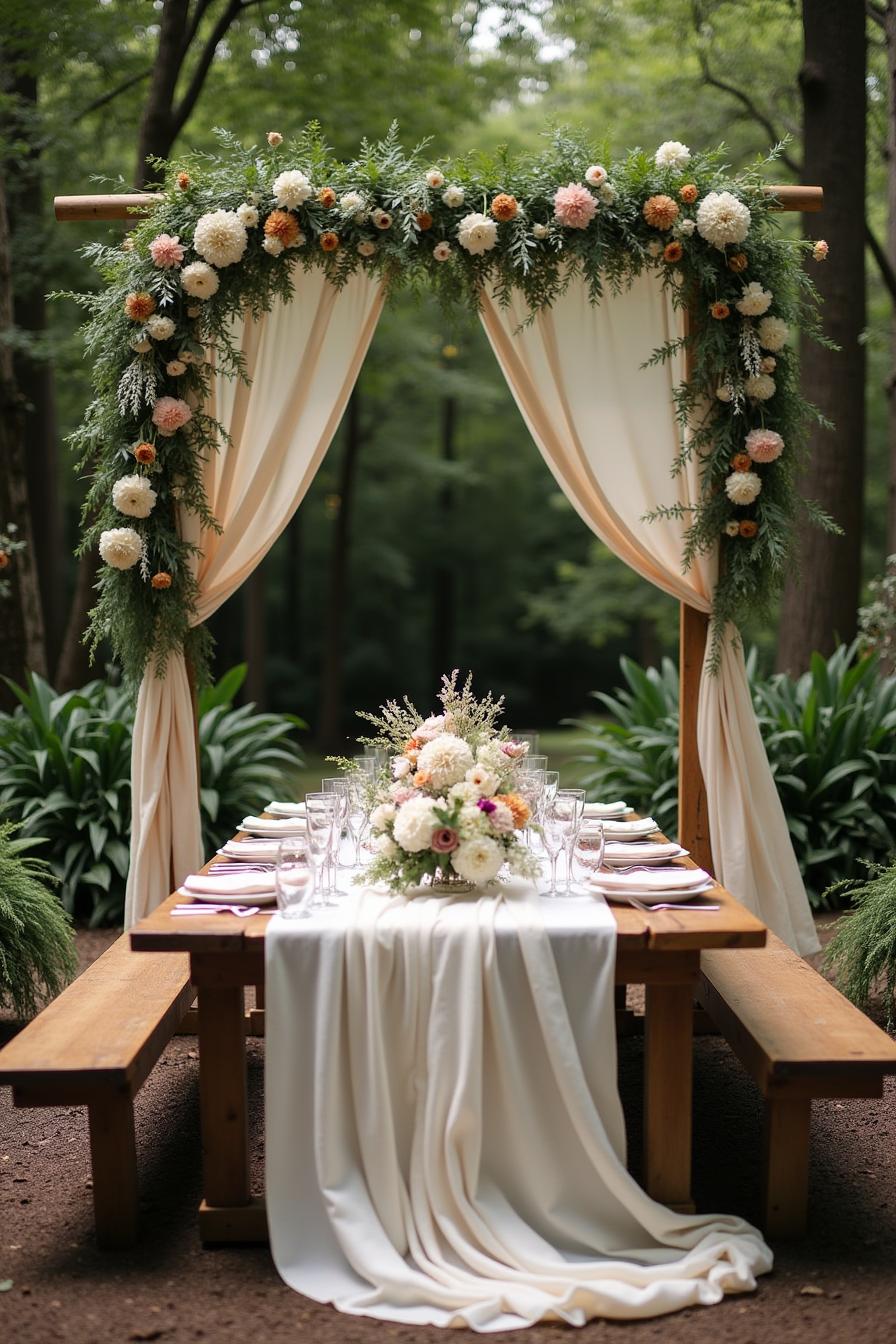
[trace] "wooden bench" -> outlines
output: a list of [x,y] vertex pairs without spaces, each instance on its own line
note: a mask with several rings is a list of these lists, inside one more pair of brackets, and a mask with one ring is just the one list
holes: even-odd
[[132,1244],[137,1234],[137,1173],[133,1099],[192,1003],[188,956],[133,954],[128,935],[123,935],[0,1051],[0,1083],[12,1086],[14,1104],[19,1107],[85,1105],[88,1109],[96,1235],[99,1246],[114,1249]]
[[767,946],[760,949],[702,952],[697,997],[765,1097],[764,1168],[764,1226],[770,1236],[797,1237],[805,1232],[808,1189],[808,1163],[811,1102],[815,1098],[881,1097],[884,1075],[896,1073],[896,1043],[783,942],[770,932]]

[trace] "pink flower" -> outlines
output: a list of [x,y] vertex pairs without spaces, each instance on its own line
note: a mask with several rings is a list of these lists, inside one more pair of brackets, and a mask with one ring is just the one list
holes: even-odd
[[784,448],[784,440],[777,432],[762,428],[752,430],[746,437],[745,448],[751,459],[756,462],[767,463],[775,460],[781,456]]
[[437,828],[431,835],[431,850],[438,853],[449,853],[456,849],[459,843],[459,837],[457,831],[450,827]]
[[812,251],[813,259],[817,261],[825,261],[829,252],[829,245],[825,240],[821,239],[815,243]]
[[389,787],[389,793],[396,806],[400,806],[414,797],[418,796],[418,790],[397,782]]
[[502,752],[511,759],[517,759],[527,754],[529,747],[528,742],[511,740],[502,742],[500,744]]
[[565,227],[585,229],[597,212],[597,204],[594,197],[588,189],[580,184],[571,183],[564,187],[559,188],[554,195],[554,216]]
[[163,436],[170,436],[174,434],[192,418],[192,412],[190,406],[181,399],[169,397],[161,397],[154,405],[152,416],[152,420]]
[[167,269],[179,266],[184,259],[184,249],[177,238],[165,233],[161,233],[148,246],[153,263],[160,268]]

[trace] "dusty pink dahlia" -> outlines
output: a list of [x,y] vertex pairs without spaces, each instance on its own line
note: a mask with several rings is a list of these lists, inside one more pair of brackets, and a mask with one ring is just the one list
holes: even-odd
[[190,406],[181,399],[169,397],[161,397],[154,405],[152,416],[152,420],[162,435],[171,436],[191,419],[192,413]]
[[571,183],[564,187],[559,188],[554,195],[554,216],[564,227],[585,229],[597,212],[597,204],[595,198],[587,188],[581,184]]
[[784,440],[777,432],[762,428],[751,430],[746,437],[745,443],[746,451],[754,462],[767,463],[775,460],[781,456],[784,448]]
[[179,266],[184,259],[184,249],[178,238],[164,233],[157,236],[148,246],[153,263],[159,268],[168,269]]

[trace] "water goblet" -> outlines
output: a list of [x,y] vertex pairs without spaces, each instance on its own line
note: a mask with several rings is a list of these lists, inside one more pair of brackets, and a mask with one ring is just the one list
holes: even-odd
[[275,888],[278,912],[285,918],[306,918],[310,916],[310,900],[313,896],[313,881],[307,860],[304,842],[295,838],[282,840],[278,847],[275,874]]
[[561,813],[555,813],[554,809],[547,809],[541,828],[541,837],[543,845],[550,861],[550,887],[540,892],[544,897],[558,897],[557,880],[557,860],[566,842],[568,827],[568,818]]
[[523,756],[520,761],[520,768],[525,772],[535,770],[540,770],[545,771],[548,766],[548,756],[543,754],[537,754]]
[[583,882],[587,892],[587,881],[601,870],[605,849],[605,834],[603,822],[587,820],[582,825],[574,842],[573,855],[573,876],[580,880],[573,889],[581,888]]
[[331,851],[332,835],[335,823],[335,795],[308,792],[305,796],[306,808],[306,842],[309,864],[315,873],[315,888],[319,898],[316,904],[328,906],[336,903],[329,898],[325,874]]
[[545,770],[544,800],[546,805],[552,803],[556,795],[559,788],[559,782],[560,776],[558,771],[552,770]]
[[350,778],[349,783],[346,816],[346,826],[354,845],[354,867],[358,869],[361,865],[361,844],[369,819],[367,792],[364,781],[359,778]]
[[530,824],[526,826],[526,843],[531,845],[531,823],[540,824],[544,791],[545,773],[542,769],[525,769],[519,776],[517,787],[517,791],[527,804],[530,812]]
[[340,852],[342,839],[346,824],[346,817],[348,806],[348,779],[344,776],[323,778],[322,783],[322,792],[336,798],[333,834],[330,861],[330,889],[335,896],[337,888],[337,869],[345,865],[340,862]]
[[570,788],[558,789],[554,801],[554,807],[562,806],[566,815],[570,818],[570,827],[567,839],[566,849],[567,867],[567,892],[570,888],[573,847],[584,817],[585,795],[584,789]]

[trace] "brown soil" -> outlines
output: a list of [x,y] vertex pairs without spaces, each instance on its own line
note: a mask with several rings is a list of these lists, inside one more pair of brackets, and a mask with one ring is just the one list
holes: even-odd
[[[85,1114],[76,1108],[13,1111],[8,1090],[0,1089],[0,1289],[0,1336],[11,1344],[108,1344],[144,1340],[244,1344],[249,1337],[261,1344],[303,1340],[313,1344],[364,1344],[382,1340],[434,1344],[449,1339],[468,1344],[481,1335],[385,1324],[346,1316],[296,1295],[280,1282],[265,1248],[202,1249],[195,1232],[195,1212],[200,1194],[196,1040],[175,1037],[136,1101],[142,1201],[140,1243],[130,1253],[100,1254],[93,1246]],[[820,1336],[826,1344],[893,1344],[896,1331],[896,1082],[890,1079],[883,1100],[817,1102],[814,1108],[809,1236],[802,1244],[776,1246],[776,1267],[754,1294],[651,1321],[617,1324],[595,1320],[577,1335],[566,1327],[547,1326],[489,1338],[555,1344],[577,1338],[603,1344],[623,1338],[678,1344],[786,1344]],[[695,1068],[695,1191],[698,1207],[756,1217],[761,1136],[761,1099],[722,1040],[709,1036],[697,1038]],[[641,1039],[632,1036],[620,1044],[620,1083],[628,1117],[633,1164],[640,1146]],[[263,1042],[249,1042],[254,1159],[259,1189],[263,1178],[261,1111]],[[83,965],[97,955],[114,935],[98,932],[78,936]]]

